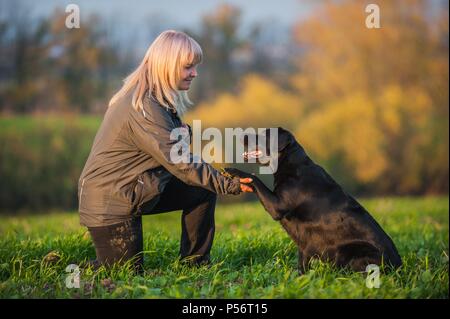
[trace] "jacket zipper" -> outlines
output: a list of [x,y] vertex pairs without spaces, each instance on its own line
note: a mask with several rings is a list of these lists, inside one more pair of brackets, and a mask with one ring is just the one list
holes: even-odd
[[[141,184],[140,188],[141,188],[140,192],[135,188],[135,196],[134,201],[136,204],[132,206],[135,208],[136,213],[139,213],[140,208],[139,203],[140,198],[142,198],[142,195],[144,187],[144,183],[140,176],[139,176],[137,180],[136,186],[139,184]],[[134,204],[133,202],[132,204]]]
[[81,207],[81,200],[82,196],[83,188],[85,182],[85,178],[84,180],[83,178],[82,183],[80,190],[79,200],[79,204]]

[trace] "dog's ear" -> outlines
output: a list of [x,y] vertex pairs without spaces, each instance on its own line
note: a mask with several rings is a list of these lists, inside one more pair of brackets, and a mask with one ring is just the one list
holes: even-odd
[[295,140],[292,134],[288,131],[281,127],[278,127],[278,131],[277,129],[278,135],[278,149],[280,153],[282,151]]
[[[295,140],[293,136],[290,132],[285,129],[281,127],[277,127],[275,131],[276,136],[278,144],[278,152],[282,151]],[[274,130],[269,128],[265,130],[265,133],[267,148],[270,154],[270,142],[272,131]]]

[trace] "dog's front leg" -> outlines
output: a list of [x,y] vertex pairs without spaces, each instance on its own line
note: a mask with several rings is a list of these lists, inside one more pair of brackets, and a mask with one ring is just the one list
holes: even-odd
[[280,195],[273,192],[257,177],[254,175],[247,173],[235,168],[228,168],[223,171],[233,176],[236,176],[240,178],[252,178],[253,182],[246,184],[252,186],[255,192],[265,209],[271,216],[275,220],[281,220],[285,214],[289,212],[288,203]]
[[258,197],[265,209],[271,216],[275,220],[281,220],[286,214],[290,212],[289,206],[284,199],[280,195],[273,192],[258,178],[256,176],[252,176],[253,180],[252,185]]

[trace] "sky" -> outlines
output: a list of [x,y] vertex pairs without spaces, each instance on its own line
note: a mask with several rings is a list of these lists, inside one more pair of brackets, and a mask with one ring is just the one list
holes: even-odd
[[245,27],[255,22],[275,20],[278,23],[284,26],[290,26],[297,18],[306,16],[310,11],[311,5],[311,1],[291,0],[279,0],[275,1],[269,0],[193,0],[189,1],[177,0],[72,0],[44,0],[40,1],[28,0],[23,0],[26,5],[31,7],[34,14],[41,15],[47,15],[58,6],[64,8],[71,3],[77,4],[80,8],[81,16],[85,13],[96,13],[109,19],[119,18],[133,25],[147,18],[156,17],[171,24],[175,27],[182,26],[195,27],[199,22],[201,16],[213,11],[219,5],[225,3],[232,4],[238,7],[242,10],[242,22]]
[[[131,38],[139,55],[143,54],[151,41],[163,30],[170,29],[199,31],[202,17],[215,11],[220,4],[230,4],[240,9],[241,15],[239,34],[245,37],[250,31],[252,26],[259,24],[265,27],[266,42],[272,43],[274,47],[284,46],[290,39],[290,29],[295,22],[307,17],[314,7],[314,3],[320,3],[309,0],[195,0],[188,1],[178,0],[45,0],[38,1],[31,0],[20,0],[30,16],[35,18],[48,17],[57,8],[64,10],[70,4],[78,4],[80,11],[80,24],[82,28],[83,19],[91,14],[99,15],[104,23],[122,40],[126,42]],[[0,0],[0,4],[4,3],[11,0]]]
[[[92,13],[97,14],[110,25],[115,25],[128,30],[140,30],[154,26],[176,29],[187,28],[191,30],[198,30],[202,16],[215,11],[218,6],[225,3],[233,5],[241,9],[241,30],[247,30],[256,23],[261,23],[272,27],[281,34],[280,29],[287,30],[296,22],[307,17],[322,1],[317,0],[197,0],[69,0],[18,0],[14,2],[21,2],[29,9],[32,16],[48,16],[58,7],[63,9],[69,4],[73,3],[79,5],[81,16],[81,23],[86,16]],[[427,0],[432,5],[444,0]],[[0,0],[0,11],[2,4],[13,0]]]
[[[91,14],[99,15],[107,27],[123,43],[134,43],[138,56],[143,54],[148,46],[161,31],[168,29],[199,31],[202,17],[215,11],[219,5],[226,3],[238,7],[241,11],[241,26],[239,30],[240,35],[246,39],[253,25],[258,24],[264,26],[265,43],[269,43],[275,48],[286,47],[290,40],[291,28],[299,20],[307,18],[322,1],[304,0],[192,0],[188,1],[184,0],[43,0],[39,1],[31,0],[18,0],[29,10],[29,14],[34,17],[45,17],[51,15],[56,8],[65,9],[68,4],[76,4],[80,7],[81,27],[84,19]],[[430,4],[438,2],[442,0],[428,0]],[[12,0],[0,0],[0,10],[1,4]]]

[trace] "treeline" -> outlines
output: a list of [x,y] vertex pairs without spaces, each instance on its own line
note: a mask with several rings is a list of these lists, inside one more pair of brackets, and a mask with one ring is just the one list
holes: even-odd
[[[0,113],[12,113],[17,114],[50,112],[65,113],[70,112],[102,114],[105,110],[107,102],[114,92],[120,88],[122,81],[138,64],[143,57],[146,49],[159,33],[171,26],[157,25],[148,25],[148,21],[142,21],[142,34],[148,43],[136,42],[137,36],[132,34],[133,30],[127,26],[103,16],[82,14],[81,28],[68,29],[64,24],[68,15],[63,8],[56,8],[49,16],[37,18],[32,15],[33,9],[21,1],[0,1]],[[273,56],[263,43],[271,40],[267,26],[254,25],[246,33],[239,32],[241,27],[241,13],[238,8],[228,5],[222,5],[203,17],[195,31],[187,29],[182,30],[192,36],[201,44],[205,57],[200,69],[201,76],[195,82],[191,91],[191,99],[198,102],[214,98],[218,92],[231,91],[236,90],[236,84],[241,75],[251,71],[263,74],[271,74],[281,67],[286,69],[289,64],[282,58]]]
[[[187,122],[197,119],[202,120],[202,127],[284,127],[292,131],[311,157],[326,168],[349,192],[358,195],[415,195],[448,193],[449,165],[449,74],[448,3],[422,0],[377,1],[382,10],[381,29],[366,29],[365,24],[365,1],[348,0],[344,1],[324,1],[311,16],[297,23],[291,31],[291,42],[284,58],[272,54],[263,27],[256,27],[244,37],[240,31],[239,9],[226,5],[205,16],[197,32],[185,30],[196,38],[203,48],[206,57],[190,96],[198,104],[186,117]],[[52,17],[24,26],[25,19],[8,18],[2,9],[0,23],[0,113],[20,113],[72,111],[103,114],[108,98],[120,85],[120,81],[138,62],[129,45],[123,50],[102,32],[107,32],[100,20],[84,20],[82,29],[69,31],[63,26],[65,15],[57,10]],[[23,208],[41,210],[51,207],[77,208],[77,182],[101,118],[51,116],[47,122],[45,113],[38,118],[6,117],[0,118],[0,176],[2,180],[0,195],[0,210],[11,211]]]
[[40,212],[50,208],[73,209],[78,208],[77,187],[78,179],[90,150],[92,142],[101,119],[97,117],[61,116],[24,117],[0,118],[0,174],[2,182],[0,186],[0,212],[12,212],[23,209],[29,212]]
[[66,13],[61,9],[56,9],[49,18],[32,19],[22,2],[2,2],[3,8],[0,23],[0,66],[1,70],[0,85],[0,112],[17,113],[46,112],[85,112],[95,111],[96,103],[111,91],[112,81],[117,74],[125,71],[127,66],[123,55],[115,49],[112,43],[106,41],[106,30],[95,16],[87,17],[80,29],[67,29],[65,25]]
[[338,2],[326,1],[312,16],[296,25],[293,31],[295,41],[303,53],[297,56],[295,73],[285,78],[288,85],[283,85],[269,78],[256,74],[246,76],[240,83],[241,88],[238,94],[223,93],[213,103],[203,103],[188,116],[189,120],[202,119],[204,127],[272,127],[283,126],[291,130],[313,159],[327,168],[333,176],[351,191],[360,194],[419,194],[448,193],[449,165],[449,97],[448,93],[449,77],[448,2],[443,2],[441,7],[432,6],[430,1],[413,0],[405,1],[379,1],[382,17],[382,26],[379,30],[365,28],[364,1],[351,0]]

